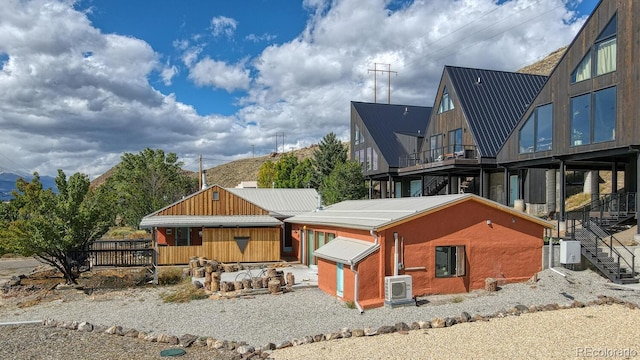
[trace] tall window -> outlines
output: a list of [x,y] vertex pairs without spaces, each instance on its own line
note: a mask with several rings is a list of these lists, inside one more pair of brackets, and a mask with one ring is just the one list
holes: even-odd
[[443,134],[436,134],[438,135],[431,136],[430,139],[431,161],[435,161],[442,160],[443,150],[442,142],[443,136]]
[[436,268],[435,273],[436,277],[465,276],[465,246],[440,246],[435,248],[435,264]]
[[536,108],[519,131],[519,153],[527,153],[551,150],[552,146],[553,121],[552,116],[553,108],[552,104],[547,104]]
[[378,170],[378,154],[376,150],[374,149],[372,150],[373,154],[372,160],[373,166],[373,170],[376,171]]
[[366,152],[367,150],[366,157],[366,170],[368,171],[372,170],[372,149],[371,147],[367,147]]
[[571,144],[575,146],[587,144],[614,140],[615,136],[617,105],[617,92],[616,87],[611,87],[591,93],[582,95],[571,99],[572,118],[571,127]]
[[448,151],[451,153],[456,153],[462,151],[462,132],[463,134],[462,128],[460,128],[455,130],[449,131],[448,136],[448,141],[449,147]]
[[594,92],[593,105],[594,120],[593,121],[594,137],[593,141],[596,142],[610,141],[615,139],[616,110],[616,87],[613,87]]
[[358,125],[356,123],[355,128],[355,137],[354,141],[355,145],[362,143],[364,143],[364,136],[360,129]]
[[617,54],[617,40],[616,36],[617,30],[617,16],[614,15],[605,28],[598,37],[594,45],[581,61],[571,75],[571,82],[574,83],[592,78],[592,74],[599,75],[605,74],[616,70]]
[[438,114],[454,109],[454,105],[446,87],[443,90],[442,98],[441,99],[438,110]]
[[175,228],[175,245],[178,246],[187,246],[191,245],[190,242],[190,229],[188,228]]

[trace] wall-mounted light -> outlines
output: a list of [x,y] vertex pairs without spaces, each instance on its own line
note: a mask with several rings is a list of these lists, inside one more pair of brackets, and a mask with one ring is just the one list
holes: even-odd
[[492,222],[489,218],[487,221],[486,219],[486,224],[489,225],[493,224],[492,223]]
[[198,233],[201,238],[203,236],[203,232],[201,231],[198,232]]

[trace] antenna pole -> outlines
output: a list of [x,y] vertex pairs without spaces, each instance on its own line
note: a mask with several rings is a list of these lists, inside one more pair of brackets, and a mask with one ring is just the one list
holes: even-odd
[[198,175],[199,181],[199,189],[202,189],[203,184],[202,181],[202,175],[203,171],[202,164],[202,155],[200,155],[199,158],[199,177]]
[[[394,73],[397,77],[397,72],[395,71],[391,71],[391,64],[388,64],[374,63],[374,69],[368,69],[368,72],[373,72],[374,74],[374,103],[377,103],[377,73],[379,72],[388,74],[388,104],[390,104],[391,94],[390,81],[390,77],[391,73]],[[377,65],[386,65],[388,69],[388,70],[377,69]]]

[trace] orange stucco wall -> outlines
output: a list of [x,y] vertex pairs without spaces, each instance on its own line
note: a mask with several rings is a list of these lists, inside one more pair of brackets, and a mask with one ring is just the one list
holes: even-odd
[[[404,270],[400,270],[399,274],[412,275],[413,295],[422,295],[466,292],[484,287],[486,277],[491,277],[508,282],[525,281],[542,268],[543,225],[480,202],[469,200],[411,220],[377,233],[381,249],[363,260],[355,267],[359,275],[359,288],[358,301],[365,308],[384,305],[384,277],[393,275],[394,269],[393,263],[395,249],[393,232],[397,232],[399,240],[399,260],[403,265]],[[435,277],[435,247],[440,246],[452,246],[465,245],[465,275],[458,277]],[[336,264],[319,258],[318,264],[319,288],[335,296]],[[308,228],[323,231],[335,231],[337,236],[344,236],[374,242],[368,231],[332,228]],[[354,300],[354,273],[345,266],[344,275],[344,300]],[[294,228],[302,229],[302,225],[295,224]]]

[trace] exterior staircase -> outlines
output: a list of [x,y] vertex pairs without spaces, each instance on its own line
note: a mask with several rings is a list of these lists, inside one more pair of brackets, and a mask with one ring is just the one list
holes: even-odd
[[571,226],[568,230],[572,240],[579,240],[581,244],[581,250],[583,257],[599,270],[602,274],[616,284],[624,284],[637,283],[640,281],[636,278],[635,265],[635,256],[633,252],[625,246],[617,241],[614,236],[609,234],[598,225],[596,221],[590,220],[584,221],[575,219],[570,221]]
[[425,192],[426,196],[432,196],[436,195],[446,187],[448,183],[448,179],[446,178],[443,179],[435,178],[434,177],[435,183],[430,185],[425,186],[426,191]]

